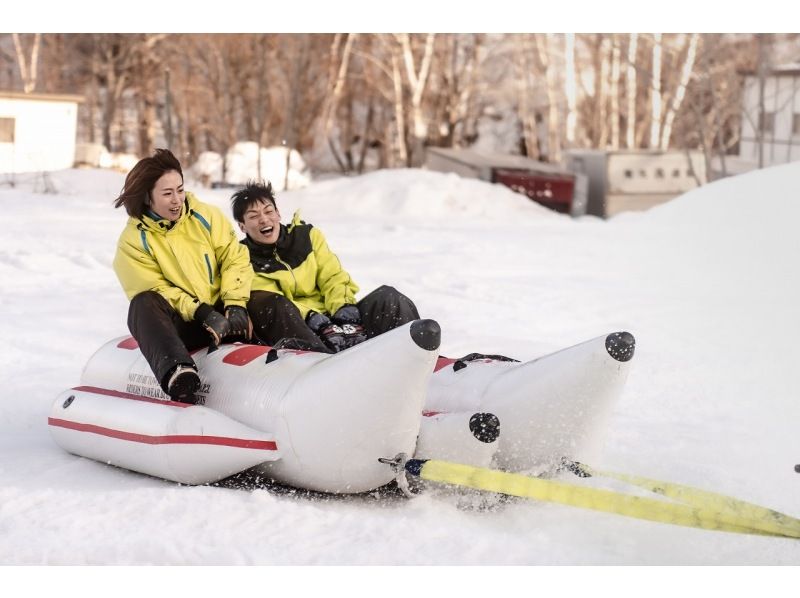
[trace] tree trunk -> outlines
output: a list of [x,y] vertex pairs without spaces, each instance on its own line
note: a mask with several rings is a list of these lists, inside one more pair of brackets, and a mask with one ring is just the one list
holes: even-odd
[[680,81],[678,87],[667,112],[661,136],[660,149],[667,150],[669,145],[674,119],[680,108],[685,96],[687,87],[691,77],[695,60],[699,34],[693,33],[688,43],[687,54],[682,68]]
[[395,53],[392,51],[392,68],[394,88],[395,108],[395,118],[397,130],[397,148],[400,161],[404,166],[409,166],[409,157],[405,137],[405,120],[403,96],[402,79],[399,68],[398,59]]
[[549,162],[557,163],[561,160],[560,135],[560,123],[558,105],[556,70],[550,60],[553,34],[547,33],[544,38],[540,35],[535,35],[538,53],[545,70],[548,105],[548,147],[547,156]]
[[574,147],[576,142],[577,110],[577,93],[575,51],[575,33],[567,33],[565,36],[565,58],[566,62],[565,85],[565,94],[567,101],[566,128],[566,141],[568,147]]
[[14,45],[21,77],[23,84],[23,89],[25,93],[30,93],[34,91],[37,83],[38,67],[38,59],[41,42],[41,33],[34,34],[34,38],[32,43],[30,61],[26,57],[19,34],[13,32],[12,37]]
[[520,34],[514,37],[514,59],[516,74],[516,88],[519,105],[519,116],[522,126],[522,132],[527,156],[538,159],[538,155],[536,138],[537,134],[534,116],[529,100],[532,92],[529,78],[532,67],[528,59],[527,45],[526,41],[529,34]]
[[651,102],[650,137],[649,148],[656,148],[660,146],[660,141],[662,102],[661,79],[662,45],[662,34],[654,34],[654,39],[652,57],[652,63]]
[[[342,172],[346,173],[348,169],[341,158],[331,135],[333,123],[342,93],[346,82],[352,48],[358,34],[347,34],[343,50],[339,68],[334,70],[332,64],[331,73],[335,73],[335,79],[332,75],[333,84],[327,100],[323,118],[323,130],[334,157]],[[333,62],[337,53],[341,34],[336,34],[331,51]]]
[[407,77],[410,85],[413,141],[412,150],[409,156],[409,167],[414,163],[421,164],[423,159],[422,152],[428,133],[428,124],[423,111],[422,102],[428,79],[433,53],[435,37],[435,33],[427,33],[424,50],[418,73],[411,47],[410,34],[399,34],[398,38],[402,46],[402,53]]
[[619,90],[621,52],[620,49],[619,40],[616,35],[612,35],[612,47],[611,72],[610,93],[611,145],[611,149],[619,149],[620,145],[620,113]]
[[636,123],[636,111],[637,79],[636,64],[638,33],[631,33],[628,49],[628,60],[626,81],[627,103],[626,136],[626,146],[633,149],[636,145],[635,137]]
[[758,81],[758,107],[757,128],[758,168],[764,168],[764,145],[766,116],[765,111],[765,95],[766,79],[768,67],[767,62],[767,34],[762,33],[757,35],[758,45],[758,63],[757,67]]
[[609,50],[610,40],[604,37],[600,46],[600,54],[601,66],[599,76],[599,82],[597,99],[597,107],[599,126],[598,148],[604,149],[608,146],[609,134],[608,99],[610,95],[609,86],[610,55]]

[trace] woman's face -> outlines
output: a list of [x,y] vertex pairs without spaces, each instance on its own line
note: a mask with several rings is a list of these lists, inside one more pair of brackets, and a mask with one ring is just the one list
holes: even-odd
[[150,209],[162,218],[175,222],[181,216],[181,210],[185,197],[182,176],[176,171],[168,171],[157,180],[151,194],[151,202]]

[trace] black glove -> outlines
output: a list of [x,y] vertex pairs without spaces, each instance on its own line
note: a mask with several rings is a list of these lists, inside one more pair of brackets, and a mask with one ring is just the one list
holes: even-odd
[[247,311],[244,307],[238,306],[230,306],[226,308],[225,316],[230,324],[230,336],[242,337],[246,340],[251,338],[252,332],[252,325]]
[[342,326],[346,348],[349,348],[366,340],[367,338],[365,330],[363,326],[359,324],[344,324]]
[[326,315],[312,310],[308,312],[306,319],[306,323],[308,326],[315,334],[320,335],[322,329],[331,324],[330,318]]
[[326,346],[331,349],[334,354],[346,349],[343,329],[336,324],[330,323],[324,327],[317,333]]
[[363,326],[359,325],[347,324],[341,326],[331,323],[320,331],[318,335],[326,345],[335,353],[342,351],[366,340],[366,336]]
[[346,324],[361,324],[361,315],[357,306],[353,304],[349,304],[343,306],[337,310],[332,319],[336,323],[341,325]]
[[202,304],[197,309],[195,316],[195,320],[199,320],[212,338],[212,345],[215,349],[219,345],[223,338],[231,333],[231,326],[228,320],[211,306],[207,304]]

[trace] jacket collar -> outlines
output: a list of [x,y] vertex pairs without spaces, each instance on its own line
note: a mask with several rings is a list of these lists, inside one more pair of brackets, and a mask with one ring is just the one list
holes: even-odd
[[265,244],[259,243],[252,239],[249,235],[242,241],[248,248],[253,255],[264,257],[271,257],[277,249],[282,249],[288,246],[289,240],[289,231],[285,225],[280,224],[280,230],[278,240],[273,244]]
[[165,233],[179,226],[190,216],[197,201],[193,194],[187,192],[182,208],[180,217],[174,223],[168,220],[159,216],[154,212],[148,208],[137,223],[137,227],[141,229],[145,229],[149,231]]

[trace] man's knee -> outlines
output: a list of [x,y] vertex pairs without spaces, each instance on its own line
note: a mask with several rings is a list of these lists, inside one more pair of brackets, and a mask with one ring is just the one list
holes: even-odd
[[382,285],[373,291],[376,298],[383,299],[390,299],[396,297],[403,295],[393,287],[388,285]]
[[265,291],[253,291],[248,302],[247,308],[251,318],[255,320],[259,318],[268,317],[272,317],[277,314],[296,314],[299,318],[300,312],[296,305],[281,294]]
[[416,313],[416,308],[412,300],[392,286],[384,285],[375,290],[378,299],[398,311],[407,312],[410,314]]

